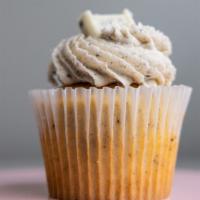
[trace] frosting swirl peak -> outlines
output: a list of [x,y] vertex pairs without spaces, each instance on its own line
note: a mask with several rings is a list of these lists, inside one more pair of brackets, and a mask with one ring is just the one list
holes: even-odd
[[170,85],[175,77],[176,70],[169,58],[171,51],[171,43],[168,37],[162,33],[149,26],[145,26],[140,23],[136,24],[131,16],[130,12],[126,10],[119,16],[116,15],[118,19],[114,16],[103,17],[102,22],[100,17],[91,16],[91,12],[83,14],[80,21],[82,32],[84,33],[73,37],[68,40],[63,40],[54,50],[52,54],[52,61],[49,67],[49,79],[53,84],[63,86],[70,86],[74,84],[86,83],[92,86],[101,87],[113,84],[117,84],[125,86],[132,85],[136,86],[143,85]]

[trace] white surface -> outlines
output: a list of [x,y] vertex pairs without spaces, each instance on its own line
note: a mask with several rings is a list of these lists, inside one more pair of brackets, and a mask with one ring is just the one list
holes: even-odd
[[[33,169],[7,170],[0,170],[0,199],[3,200],[49,200],[46,187],[44,172],[42,168],[31,168]],[[200,199],[200,192],[199,188],[200,182],[200,171],[185,171],[181,170],[176,172],[174,188],[171,200],[196,200]]]

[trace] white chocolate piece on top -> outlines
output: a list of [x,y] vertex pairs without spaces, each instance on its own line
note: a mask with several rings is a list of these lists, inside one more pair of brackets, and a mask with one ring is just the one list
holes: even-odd
[[85,35],[89,35],[93,37],[100,37],[102,32],[113,28],[121,28],[119,29],[129,28],[130,26],[135,24],[134,20],[133,19],[132,14],[128,9],[124,9],[122,13],[121,14],[117,14],[105,15],[94,14],[89,10],[85,11],[82,15],[80,19],[80,26],[82,30],[82,31]]

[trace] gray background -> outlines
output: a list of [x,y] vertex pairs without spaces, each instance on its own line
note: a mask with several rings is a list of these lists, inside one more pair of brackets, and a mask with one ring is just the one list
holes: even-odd
[[198,163],[200,156],[200,135],[199,131],[200,115],[200,107],[198,102],[200,102],[200,55],[199,51],[200,45],[200,0],[179,0],[167,1],[155,0],[147,1],[141,0],[129,1],[125,0],[121,1],[113,0],[74,0],[70,1],[64,0],[0,0],[0,167],[5,166],[11,167],[20,163],[24,165],[36,164],[41,164],[41,159],[38,135],[28,95],[29,90],[35,88],[45,88],[50,87],[46,78],[47,67],[53,47],[63,38],[71,36],[79,32],[77,20],[81,12],[89,8],[95,12],[104,13],[121,12],[122,9],[126,7],[133,11],[137,21],[141,21],[145,24],[149,24],[159,28],[170,37],[173,43],[173,53],[172,58],[174,63],[178,70],[176,84],[183,83],[192,86],[194,89],[192,99],[190,103],[183,128],[179,161],[179,166],[187,167],[187,163],[192,163],[191,167],[200,167]]

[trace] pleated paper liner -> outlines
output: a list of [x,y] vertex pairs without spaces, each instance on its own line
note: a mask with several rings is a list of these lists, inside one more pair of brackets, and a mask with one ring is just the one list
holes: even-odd
[[191,93],[191,88],[184,86],[160,86],[149,88],[145,87],[135,88],[130,87],[124,88],[119,87],[98,89],[96,88],[74,88],[43,90],[35,90],[31,92],[39,128],[48,186],[50,197],[65,200],[160,200],[167,199],[170,195],[179,142],[180,133],[184,116]]

